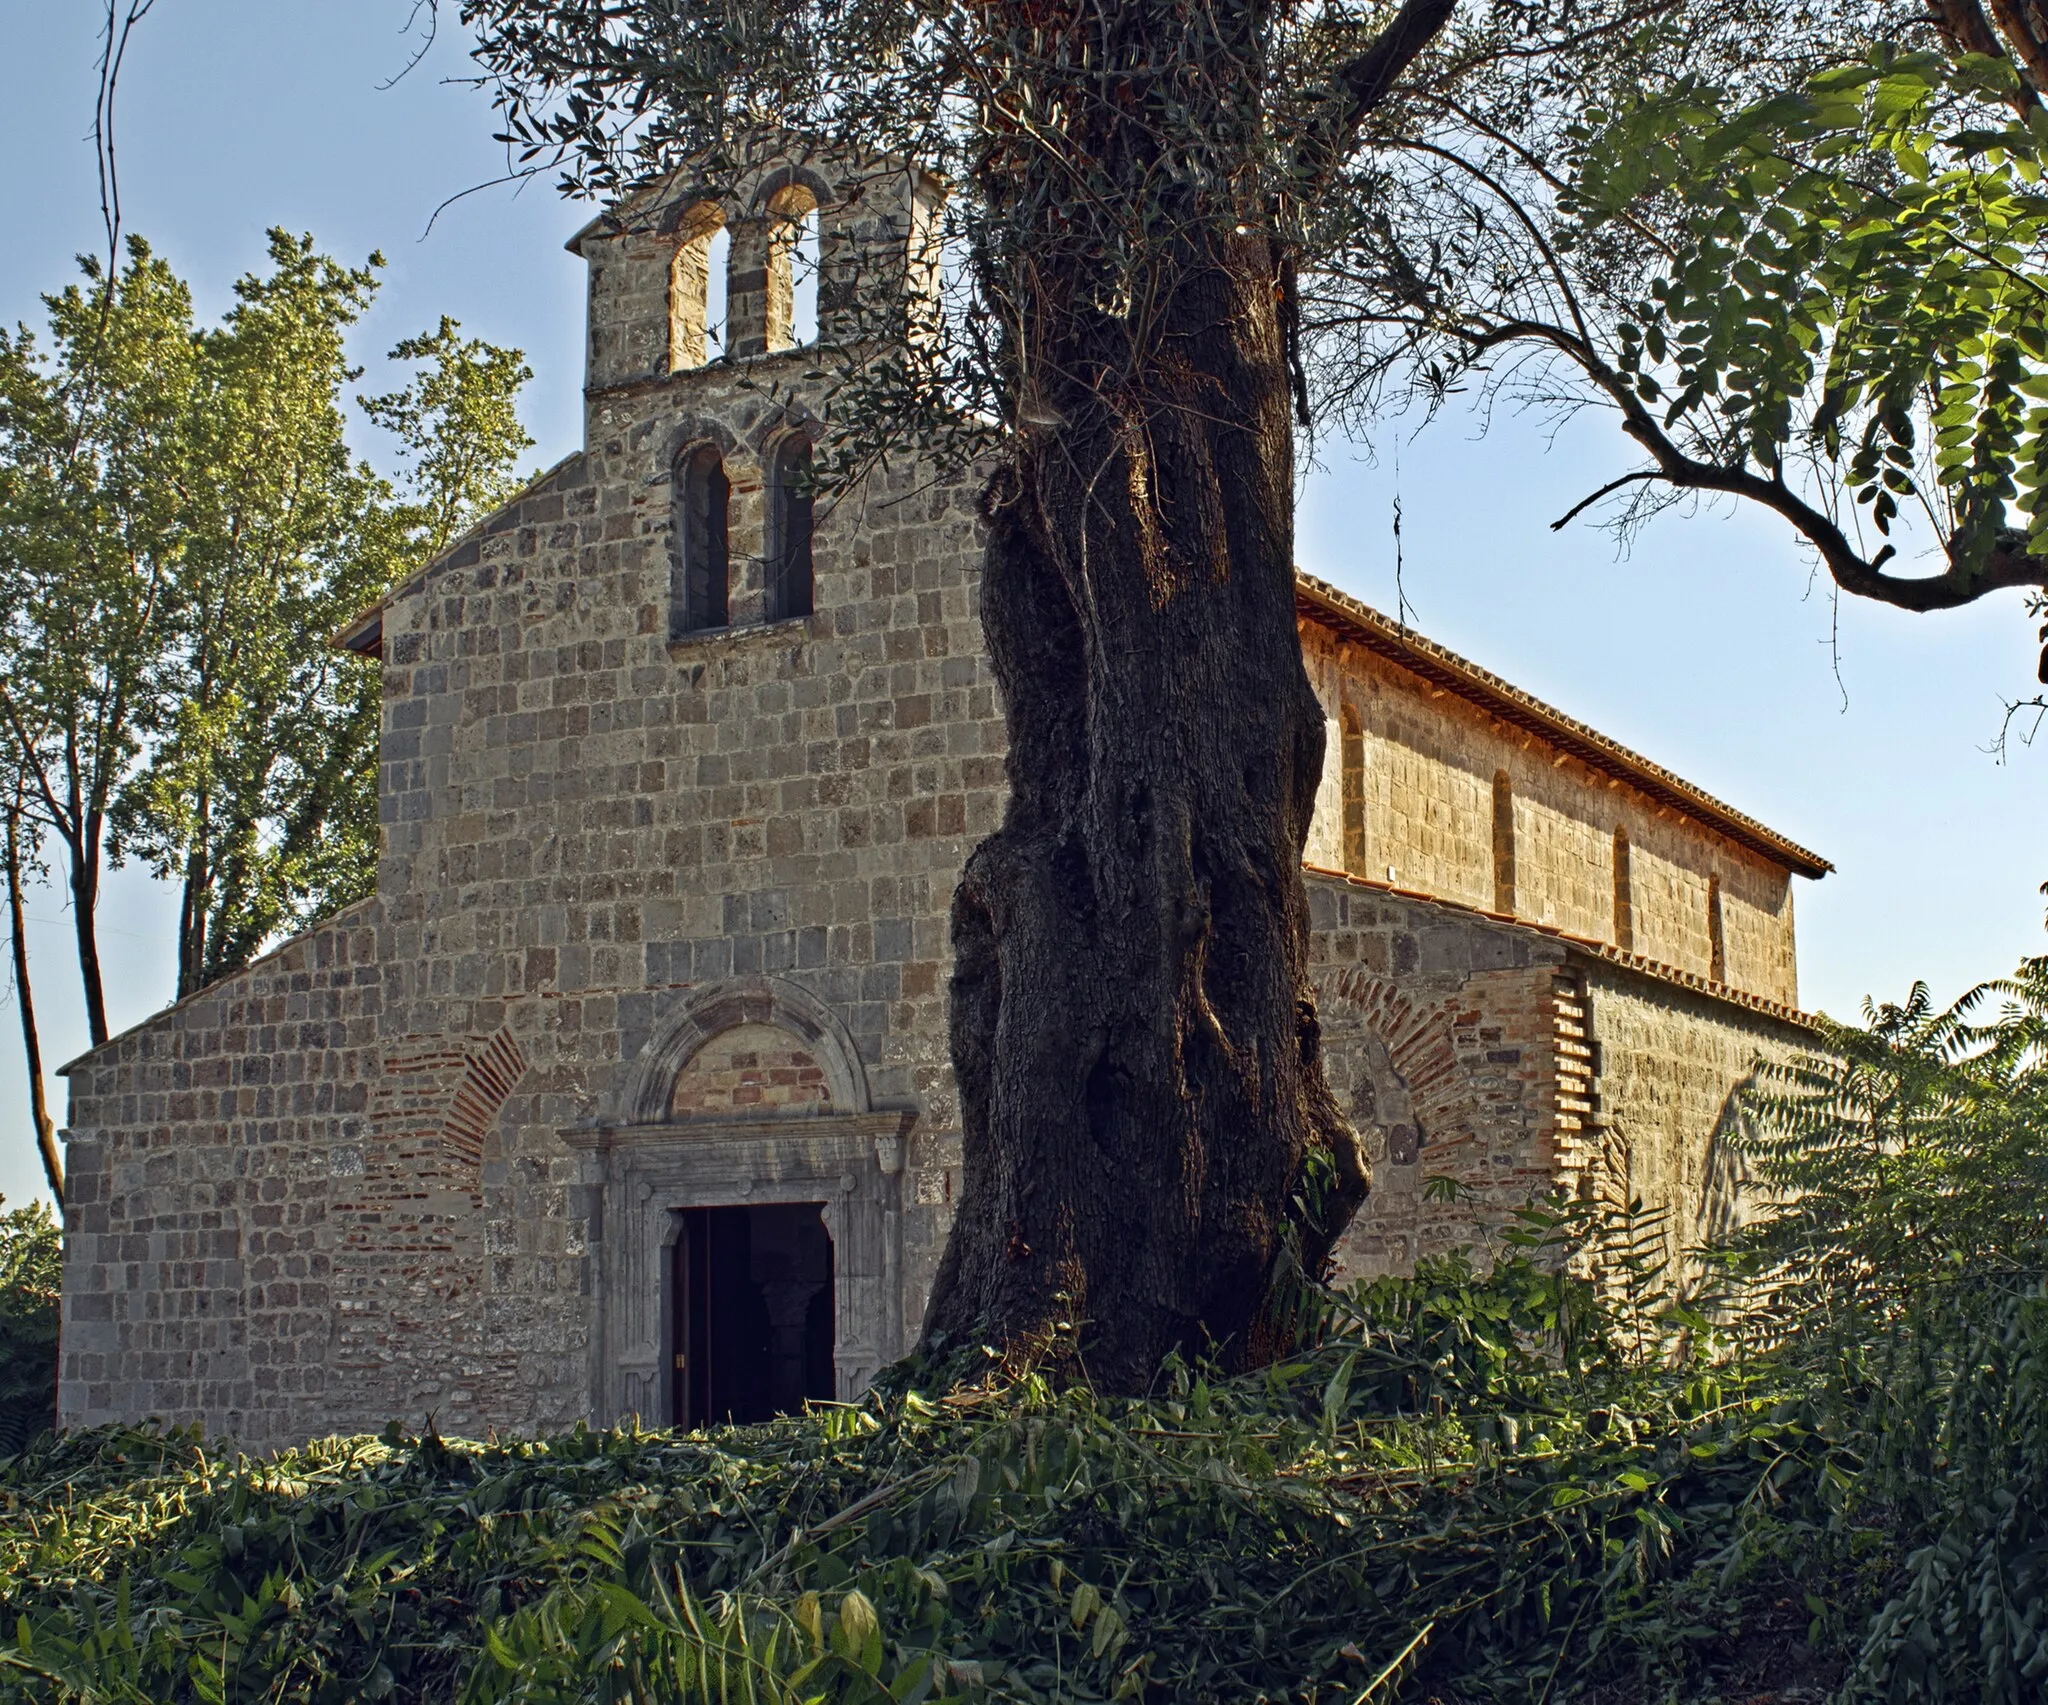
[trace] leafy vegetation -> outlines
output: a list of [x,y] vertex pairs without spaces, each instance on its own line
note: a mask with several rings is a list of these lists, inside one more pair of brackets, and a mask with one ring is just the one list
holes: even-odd
[[[2048,522],[2036,516],[2044,459],[2041,363],[2048,360],[2041,177],[2048,122],[2037,103],[2007,110],[2021,84],[2005,59],[1882,50],[1765,100],[1739,104],[1694,78],[1636,100],[1589,135],[1570,203],[1584,218],[1586,240],[1650,202],[1669,207],[1675,240],[1663,270],[1620,331],[1609,386],[1664,479],[1760,500],[1792,520],[1848,590],[1869,591],[1894,550],[1888,541],[1903,513],[1930,527],[1947,564],[1942,578],[1882,589],[1907,607],[1945,607],[1998,585],[2029,584]],[[1875,540],[1860,537],[1859,507]]]
[[1306,330],[1323,351],[1310,373],[1354,426],[1368,430],[1387,400],[1438,408],[1464,388],[1556,418],[1587,406],[1611,412],[1637,459],[1565,512],[1555,527],[1596,506],[1625,537],[1661,507],[1700,493],[1735,496],[1779,515],[1842,591],[1918,612],[1955,608],[2007,588],[2023,588],[2036,615],[2048,571],[2041,526],[2044,226],[2048,14],[2033,6],[1942,0],[1913,5],[1783,1],[1769,8],[1644,6],[1641,27],[1572,56],[1566,83],[1518,73],[1488,101],[1455,94],[1426,128],[1391,142],[1375,209],[1329,208],[1331,265],[1304,280]]
[[2048,1544],[2037,1494],[2048,1466],[2048,1298],[2043,1289],[2048,961],[1937,1013],[1921,991],[1760,1085],[1743,1146],[1764,1211],[1681,1283],[1654,1256],[1662,1230],[1632,1206],[1555,1202],[1530,1208],[1499,1246],[1323,1300],[1320,1341],[1274,1368],[1224,1379],[1175,1362],[1147,1398],[1117,1401],[1032,1378],[926,1399],[913,1372],[865,1406],[687,1437],[619,1431],[471,1445],[427,1436],[327,1441],[261,1462],[211,1452],[193,1436],[118,1429],[41,1443],[0,1469],[0,1605],[16,1637],[0,1654],[0,1694],[46,1701],[435,1699],[452,1701],[1061,1699],[1600,1700],[1755,1698],[1795,1682],[1850,1698],[2013,1701],[2036,1697],[2048,1665]]
[[0,1454],[15,1453],[55,1424],[56,1411],[57,1355],[61,1274],[61,1245],[58,1225],[48,1209],[38,1202],[8,1212],[0,1198]]
[[527,440],[514,409],[528,370],[518,352],[463,338],[452,320],[392,351],[411,371],[399,391],[360,399],[365,415],[395,439],[403,474],[389,481],[351,451],[346,440],[347,336],[373,300],[379,259],[352,270],[319,253],[310,238],[271,231],[267,267],[238,281],[235,305],[217,327],[196,326],[188,286],[138,238],[115,273],[88,259],[80,282],[46,297],[48,337],[0,331],[0,804],[16,986],[37,1132],[52,1193],[61,1196],[61,1167],[46,1105],[23,925],[25,889],[57,873],[67,886],[90,1040],[108,1035],[95,909],[105,866],[132,855],[180,886],[178,995],[239,969],[282,930],[363,898],[373,885],[376,848],[375,756],[379,695],[376,669],[331,647],[335,631],[506,495]]

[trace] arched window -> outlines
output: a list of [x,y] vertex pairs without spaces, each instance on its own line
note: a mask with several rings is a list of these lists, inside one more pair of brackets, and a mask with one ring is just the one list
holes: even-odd
[[1342,856],[1344,869],[1352,875],[1363,875],[1366,870],[1366,836],[1365,764],[1363,730],[1359,712],[1346,702],[1341,708],[1340,739],[1341,771]]
[[715,204],[702,203],[685,214],[678,228],[678,244],[671,262],[669,289],[669,367],[672,372],[696,368],[723,351],[728,240],[722,213]]
[[1634,951],[1631,847],[1626,828],[1616,827],[1613,839],[1613,932],[1615,945],[1624,951]]
[[817,288],[820,251],[818,202],[812,191],[802,184],[791,184],[769,198],[765,346],[770,353],[814,341],[817,335]]
[[810,615],[814,606],[812,448],[808,439],[794,434],[779,442],[772,456],[768,486],[769,506],[765,619],[774,621]]
[[678,461],[672,481],[672,514],[670,638],[727,626],[729,573],[728,529],[729,485],[718,451],[707,445],[686,452]]
[[1710,963],[1709,980],[1722,985],[1727,982],[1727,971],[1721,882],[1717,874],[1709,874],[1707,902]]
[[1492,807],[1492,835],[1494,890],[1494,911],[1511,917],[1516,911],[1516,842],[1512,783],[1505,769],[1498,769],[1494,777]]

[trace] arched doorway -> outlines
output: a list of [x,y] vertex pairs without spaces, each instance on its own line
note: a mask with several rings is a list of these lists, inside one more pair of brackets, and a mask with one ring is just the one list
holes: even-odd
[[563,1133],[584,1155],[584,1181],[597,1197],[589,1254],[593,1272],[592,1409],[598,1420],[693,1425],[707,1421],[760,1419],[812,1397],[855,1398],[904,1347],[899,1183],[913,1110],[874,1108],[857,1051],[838,1017],[804,990],[779,978],[758,976],[691,992],[634,1064],[616,1121]]

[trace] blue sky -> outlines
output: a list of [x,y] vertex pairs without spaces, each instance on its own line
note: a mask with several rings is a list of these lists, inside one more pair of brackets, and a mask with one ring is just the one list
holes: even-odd
[[[2016,595],[1948,616],[1915,617],[1829,598],[1784,530],[1764,516],[1720,511],[1666,514],[1623,555],[1594,528],[1549,532],[1548,522],[1629,461],[1607,423],[1584,418],[1554,436],[1532,421],[1458,417],[1388,428],[1371,449],[1327,441],[1304,484],[1298,553],[1304,566],[1389,611],[1394,603],[1393,503],[1401,501],[1404,583],[1416,626],[1836,861],[1838,873],[1797,893],[1803,1003],[1850,1017],[1865,994],[1900,995],[1918,977],[1946,997],[2042,948],[2040,885],[2048,875],[2048,740],[2001,765],[1988,754],[2003,700],[2030,690],[2035,650]],[[576,447],[582,360],[581,265],[560,247],[585,216],[542,184],[486,190],[434,209],[503,170],[486,100],[456,82],[466,69],[453,32],[405,79],[412,0],[160,0],[132,44],[118,115],[125,217],[194,285],[202,314],[220,313],[236,277],[261,262],[266,226],[308,231],[342,260],[381,249],[389,262],[380,301],[356,338],[367,389],[390,389],[376,368],[389,347],[450,312],[473,333],[523,348],[536,375],[523,410],[542,465]],[[0,245],[0,317],[40,322],[38,295],[73,276],[73,255],[102,245],[90,142],[97,8],[83,0],[0,0],[0,61],[12,69],[0,115],[8,240]],[[100,914],[113,1024],[134,1024],[170,998],[174,902],[141,871],[113,877]],[[86,1045],[61,893],[35,896],[31,937],[47,1059],[60,1064]],[[0,1194],[16,1202],[39,1191],[12,1000],[0,1012]]]

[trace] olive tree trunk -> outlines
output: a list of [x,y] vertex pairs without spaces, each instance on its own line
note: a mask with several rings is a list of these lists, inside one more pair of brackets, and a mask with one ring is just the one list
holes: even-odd
[[1286,1336],[1274,1294],[1297,1265],[1315,1272],[1369,1186],[1364,1154],[1325,1083],[1307,964],[1307,902],[1299,866],[1325,753],[1323,715],[1304,671],[1296,623],[1292,547],[1293,445],[1275,244],[1225,231],[1189,233],[1159,270],[1168,287],[1149,338],[1160,357],[1132,374],[1119,329],[1066,317],[1062,346],[1034,352],[1065,380],[1038,388],[1027,433],[989,493],[982,618],[1007,713],[1009,802],[1003,825],[972,854],[954,899],[951,1043],[966,1142],[963,1198],[925,1320],[927,1352],[977,1340],[1018,1356],[1079,1356],[1075,1372],[1109,1390],[1142,1390],[1171,1350],[1256,1363]]

